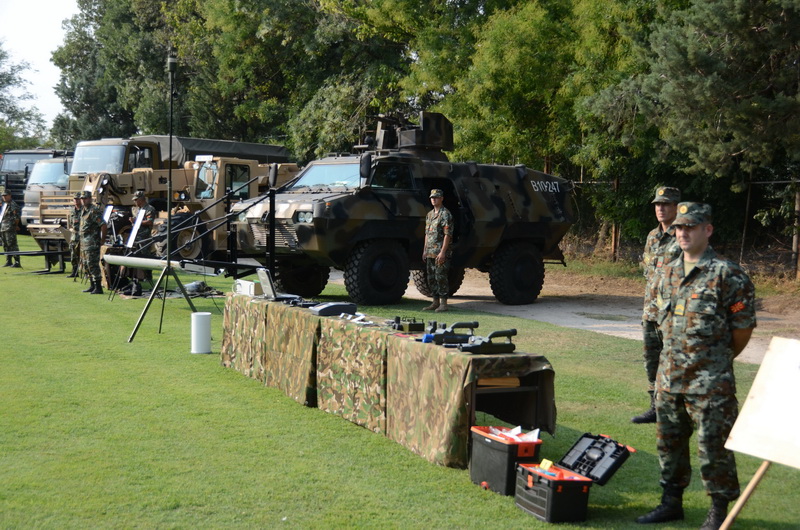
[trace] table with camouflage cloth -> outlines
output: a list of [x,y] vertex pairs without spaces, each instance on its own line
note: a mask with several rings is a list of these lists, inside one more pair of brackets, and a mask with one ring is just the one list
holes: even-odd
[[534,378],[538,387],[535,399],[528,393],[512,393],[496,396],[502,406],[490,412],[505,421],[530,428],[538,427],[553,434],[555,427],[555,408],[552,367],[544,356],[520,353],[501,355],[474,355],[419,342],[386,328],[364,327],[348,321],[315,316],[306,310],[243,295],[230,294],[226,300],[221,355],[222,364],[282,390],[298,402],[334,413],[375,432],[382,433],[433,463],[464,468],[468,462],[468,445],[471,419],[482,401],[475,396],[477,379],[497,377],[520,377],[521,381]]

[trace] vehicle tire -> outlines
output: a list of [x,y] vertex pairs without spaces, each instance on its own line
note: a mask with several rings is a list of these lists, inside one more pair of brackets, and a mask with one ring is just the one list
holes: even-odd
[[[465,268],[455,268],[451,267],[448,274],[449,296],[455,295],[462,285],[465,275]],[[414,270],[411,274],[417,290],[424,296],[431,298],[432,294],[428,286],[426,269]]]
[[[172,233],[172,248],[173,252],[205,231],[205,227],[195,215],[187,213],[180,213],[172,216],[172,223],[174,227],[180,226],[176,233]],[[204,256],[209,253],[210,243],[210,234],[207,234],[200,239],[195,241],[175,254],[172,259],[177,260],[189,260]],[[167,251],[166,246],[166,225],[162,224],[158,227],[159,233],[162,237],[154,245],[156,253],[159,257],[165,257]],[[187,219],[193,219],[188,222]]]
[[540,293],[544,282],[544,266],[540,251],[534,244],[526,242],[517,242],[503,245],[495,252],[489,274],[490,284],[493,294],[499,302],[508,305],[521,305],[533,303]]
[[305,298],[310,298],[318,296],[324,289],[328,282],[330,272],[330,268],[312,264],[301,265],[289,263],[276,264],[275,269],[275,278],[276,289],[284,293],[295,294]]
[[409,262],[407,253],[399,242],[388,240],[372,240],[360,243],[354,248],[345,265],[344,278],[346,288],[352,300],[358,304],[373,305],[382,305],[394,303],[400,300],[408,285],[409,275]]

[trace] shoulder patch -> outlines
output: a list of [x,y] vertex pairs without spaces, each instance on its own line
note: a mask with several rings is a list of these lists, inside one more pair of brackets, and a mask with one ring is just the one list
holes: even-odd
[[740,301],[733,305],[729,308],[732,313],[737,313],[745,309],[745,305],[744,302]]

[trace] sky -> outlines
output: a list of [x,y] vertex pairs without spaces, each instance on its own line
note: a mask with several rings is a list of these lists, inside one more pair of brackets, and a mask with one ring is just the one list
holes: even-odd
[[64,32],[60,23],[78,12],[76,0],[0,0],[0,39],[4,50],[9,54],[11,63],[16,64],[24,61],[30,64],[30,68],[21,75],[30,82],[25,89],[36,98],[23,102],[23,106],[30,108],[34,106],[42,113],[49,129],[56,115],[62,111],[61,103],[52,88],[58,83],[60,71],[50,60],[52,52],[63,42]]

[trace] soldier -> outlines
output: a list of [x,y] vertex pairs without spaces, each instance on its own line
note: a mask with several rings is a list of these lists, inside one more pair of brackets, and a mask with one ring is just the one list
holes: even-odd
[[89,288],[83,291],[92,294],[103,294],[100,264],[100,248],[106,237],[107,227],[100,208],[92,203],[92,196],[90,191],[83,191],[81,196],[83,207],[80,220],[80,243],[84,268],[90,276],[91,283]]
[[450,247],[453,231],[453,218],[448,209],[443,206],[443,191],[439,189],[431,189],[430,198],[433,209],[426,215],[425,241],[423,252],[423,260],[426,264],[428,286],[433,298],[432,304],[422,310],[434,310],[438,312],[448,311],[447,300],[449,293],[448,275],[450,266],[451,252]]
[[685,202],[679,204],[677,216],[673,224],[682,255],[667,266],[656,290],[664,347],[660,357],[656,382],[657,440],[663,492],[661,504],[649,513],[636,519],[637,523],[656,523],[683,519],[682,494],[691,478],[689,443],[693,430],[697,430],[701,478],[712,503],[702,529],[718,529],[725,520],[729,501],[737,498],[740,492],[734,454],[724,448],[724,444],[738,415],[733,360],[746,346],[755,327],[754,286],[745,272],[737,265],[718,257],[707,241],[713,232],[711,208],[705,204]]
[[80,222],[82,206],[81,192],[76,192],[74,196],[74,207],[71,211],[68,220],[68,227],[71,231],[70,250],[70,259],[72,266],[72,273],[66,277],[71,278],[77,278],[80,268]]
[[142,242],[151,238],[151,232],[156,215],[155,207],[147,203],[147,200],[143,191],[136,191],[133,196],[135,206],[132,210],[132,215],[129,220],[134,225],[140,211],[144,211],[143,217],[136,235],[134,241],[139,247],[136,255],[143,255],[147,254],[150,243],[143,244]]
[[[2,193],[2,220],[0,223],[0,236],[5,252],[14,252],[19,251],[17,240],[17,233],[19,229],[20,217],[20,208],[13,200],[9,191],[5,190]],[[12,261],[12,256],[6,256],[6,262],[3,267],[21,268],[19,255],[13,257],[13,264]]]
[[675,228],[670,226],[676,216],[677,205],[680,201],[680,190],[673,187],[661,187],[657,189],[655,197],[651,204],[655,204],[655,213],[659,225],[648,234],[643,255],[643,270],[646,281],[642,322],[643,332],[643,349],[644,365],[648,381],[648,392],[650,396],[650,406],[648,410],[632,418],[632,423],[656,423],[656,416],[654,401],[654,388],[659,356],[662,349],[662,335],[656,322],[658,309],[654,302],[653,291],[663,267],[678,257],[681,251],[675,239]]

